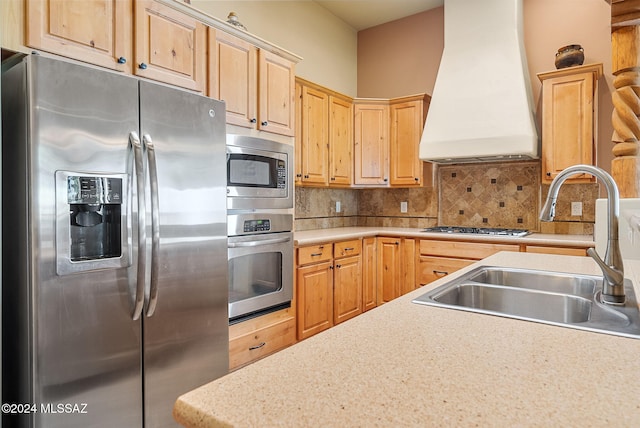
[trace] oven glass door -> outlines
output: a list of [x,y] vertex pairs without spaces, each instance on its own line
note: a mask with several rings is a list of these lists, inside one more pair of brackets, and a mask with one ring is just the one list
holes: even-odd
[[293,236],[291,232],[235,237],[229,237],[228,261],[229,273],[229,318],[231,319],[266,310],[272,307],[290,302],[293,294]]

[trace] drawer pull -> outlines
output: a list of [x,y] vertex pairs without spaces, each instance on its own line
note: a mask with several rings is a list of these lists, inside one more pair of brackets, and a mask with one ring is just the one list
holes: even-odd
[[449,274],[449,272],[443,271],[433,270],[433,273],[437,276],[445,276]]
[[255,350],[261,348],[266,345],[266,342],[263,342],[258,345],[250,347],[249,350],[252,351],[250,350]]
[[344,248],[344,251],[352,251],[356,249],[353,247],[347,247],[349,248]]
[[312,257],[322,256],[323,255],[322,251],[321,253],[313,253],[309,255]]

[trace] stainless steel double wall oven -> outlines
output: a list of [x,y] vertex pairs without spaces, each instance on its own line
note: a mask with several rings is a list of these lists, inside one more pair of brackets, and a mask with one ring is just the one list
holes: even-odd
[[265,139],[238,135],[227,135],[227,190],[228,236],[229,298],[229,319],[231,323],[289,306],[293,296],[293,150],[293,146]]

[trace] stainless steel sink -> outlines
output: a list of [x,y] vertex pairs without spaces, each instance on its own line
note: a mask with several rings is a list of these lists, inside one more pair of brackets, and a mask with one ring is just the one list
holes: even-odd
[[640,338],[640,314],[631,281],[625,279],[625,289],[627,300],[624,306],[614,306],[601,303],[602,278],[598,276],[570,274],[566,273],[486,266],[481,266],[414,299],[414,303],[500,316],[634,338]]

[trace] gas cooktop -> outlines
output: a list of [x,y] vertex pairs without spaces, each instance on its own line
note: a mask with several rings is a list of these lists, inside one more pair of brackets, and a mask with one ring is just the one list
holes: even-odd
[[423,232],[448,233],[461,233],[466,234],[489,235],[515,236],[520,237],[529,234],[528,230],[519,229],[497,228],[481,228],[469,227],[447,226],[438,226],[424,229]]

